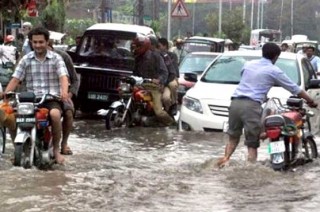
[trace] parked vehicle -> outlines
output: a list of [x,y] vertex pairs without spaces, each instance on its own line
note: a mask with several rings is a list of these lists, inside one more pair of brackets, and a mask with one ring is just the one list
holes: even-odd
[[107,109],[111,103],[119,99],[117,88],[117,83],[122,77],[131,75],[134,68],[134,58],[130,50],[131,42],[138,34],[150,35],[155,33],[150,27],[126,24],[104,23],[100,23],[92,26],[87,29],[81,39],[81,41],[75,52],[68,51],[73,60],[75,68],[78,74],[80,74],[80,86],[77,98],[75,101],[75,107],[80,109],[83,112],[96,112],[98,109],[103,108]]
[[[317,145],[311,132],[311,127],[310,118],[315,114],[311,111],[308,111],[304,106],[303,100],[297,97],[289,97],[285,106],[281,102],[279,98],[273,98],[269,99],[265,106],[263,115],[264,119],[263,120],[264,130],[269,141],[268,148],[268,152],[270,155],[270,161],[271,165],[274,170],[286,170],[295,166],[309,162],[318,157]],[[320,81],[316,80],[319,84]]]
[[155,117],[151,92],[144,89],[143,84],[146,83],[153,85],[151,79],[144,79],[140,77],[134,76],[128,76],[121,79],[118,90],[120,99],[116,101],[111,104],[108,110],[102,109],[98,111],[98,115],[105,116],[105,125],[108,130],[116,128],[124,127],[137,126],[153,126],[157,124],[155,118]]
[[291,39],[289,40],[283,40],[282,43],[287,43],[291,52],[297,53],[302,50],[303,46],[313,46],[315,49],[315,55],[320,56],[320,47],[318,41],[314,40],[309,40],[307,36],[305,35],[293,35]]
[[[240,80],[241,76],[241,70],[245,62],[248,61],[261,58],[262,52],[258,50],[251,51],[233,51],[225,52],[220,56],[208,67],[199,80],[191,89],[189,89],[183,98],[180,113],[180,129],[202,131],[223,130],[228,121],[229,109],[231,96]],[[303,89],[309,89],[310,80],[317,77],[316,76],[310,63],[303,55],[285,52],[282,52],[279,57],[275,65],[276,65],[286,73],[290,79],[291,79]],[[284,103],[291,94],[280,86],[275,86],[270,89],[268,96],[269,98],[274,97],[279,97]],[[197,74],[187,73],[184,77],[191,81],[197,82]],[[318,94],[314,91],[314,95]]]
[[281,43],[281,36],[282,32],[280,30],[272,29],[255,29],[251,31],[250,38],[250,45],[253,46],[258,46],[264,43],[271,42]]
[[192,36],[194,37],[187,38],[183,43],[182,49],[188,53],[193,52],[224,52],[225,40],[220,38],[207,37],[197,36]]
[[182,99],[188,89],[189,89],[196,83],[194,82],[188,81],[184,79],[184,74],[187,73],[196,73],[199,78],[201,75],[207,67],[220,53],[214,52],[192,52],[185,56],[185,57],[179,66],[179,72],[180,76],[179,78],[178,99],[179,103],[181,103]]
[[43,169],[49,168],[54,162],[53,148],[52,144],[51,127],[49,119],[49,110],[45,108],[41,108],[41,105],[46,101],[61,99],[55,95],[47,94],[43,95],[38,103],[34,92],[25,92],[17,93],[11,92],[6,94],[6,98],[9,99],[9,102],[12,106],[16,116],[16,122],[17,126],[16,133],[16,137],[14,141],[15,150],[14,151],[14,166],[21,166],[25,168],[30,168],[33,166]]

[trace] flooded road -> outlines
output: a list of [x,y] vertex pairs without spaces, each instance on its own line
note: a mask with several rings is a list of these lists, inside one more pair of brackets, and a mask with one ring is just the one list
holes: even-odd
[[[104,130],[104,123],[99,120],[77,119],[75,123],[75,129],[70,138],[70,145],[75,155],[66,156],[67,163],[63,166],[56,166],[50,171],[40,171],[36,169],[26,170],[12,166],[10,160],[12,156],[13,146],[9,144],[7,153],[0,158],[0,208],[1,212],[73,211],[89,212],[93,211],[102,212],[107,211],[124,212],[128,211],[147,212],[164,212],[169,211],[198,212],[260,211],[268,212],[279,211],[287,212],[312,211],[319,211],[320,203],[320,159],[299,168],[294,172],[281,173],[272,171],[267,162],[267,143],[262,143],[259,153],[259,163],[252,165],[245,162],[247,152],[242,142],[237,149],[229,166],[220,170],[215,167],[216,160],[223,154],[225,142],[227,138],[223,133],[210,133],[178,132],[174,129],[164,128],[137,128],[108,131]],[[316,140],[320,147],[319,138]]]

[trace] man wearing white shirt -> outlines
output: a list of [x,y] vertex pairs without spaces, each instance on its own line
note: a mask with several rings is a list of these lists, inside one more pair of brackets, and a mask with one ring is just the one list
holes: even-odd
[[316,75],[320,75],[320,59],[319,57],[315,55],[315,47],[313,46],[308,46],[306,49],[306,57],[310,62],[314,69],[314,71],[318,74]]

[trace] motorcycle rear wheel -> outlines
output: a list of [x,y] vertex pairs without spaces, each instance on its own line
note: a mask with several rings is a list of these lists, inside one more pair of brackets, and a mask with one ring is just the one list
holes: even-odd
[[308,163],[308,161],[312,161],[314,159],[318,157],[318,153],[317,146],[314,140],[315,139],[309,138],[305,138],[303,141],[303,147],[304,151],[303,153],[307,161]]
[[[277,153],[270,156],[270,160],[272,168],[275,171],[283,171],[287,169],[286,163],[287,157],[286,159],[286,154],[285,152],[283,153]],[[279,163],[275,163],[274,160],[275,162],[275,157],[279,158],[279,157],[283,159],[283,161]]]
[[128,127],[131,125],[131,115],[130,111],[127,111],[126,116],[123,122],[121,120],[123,117],[125,109],[124,106],[118,106],[118,107],[110,109],[109,110],[106,116],[105,125],[106,129],[109,130],[113,129],[120,128],[123,126]]
[[1,127],[0,130],[0,153],[4,154],[5,153],[6,141],[6,129],[5,127]]

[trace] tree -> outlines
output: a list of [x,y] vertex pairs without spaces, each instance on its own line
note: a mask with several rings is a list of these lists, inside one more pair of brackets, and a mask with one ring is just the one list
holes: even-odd
[[222,30],[222,35],[218,35],[217,33],[218,29],[218,13],[214,12],[210,13],[206,18],[209,31],[209,35],[210,33],[216,37],[228,38],[237,43],[248,43],[248,30],[242,19],[242,9],[239,7],[235,9],[228,12],[223,13],[222,18],[222,22],[221,26]]
[[65,23],[65,32],[67,35],[66,43],[70,45],[75,43],[75,38],[78,36],[82,36],[86,29],[95,23],[92,19],[67,19]]
[[51,0],[50,2],[41,13],[40,16],[41,21],[44,27],[45,27],[50,30],[55,31],[59,31],[59,32],[63,31],[64,28],[65,16],[64,0]]

